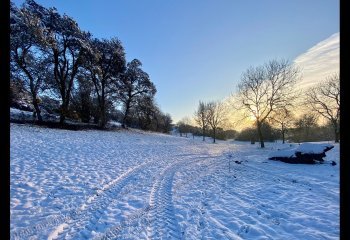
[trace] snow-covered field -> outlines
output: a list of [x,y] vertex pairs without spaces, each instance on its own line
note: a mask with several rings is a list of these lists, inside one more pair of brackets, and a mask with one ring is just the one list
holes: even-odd
[[[11,239],[318,239],[339,239],[339,145],[328,152],[324,164],[307,165],[299,164],[294,165],[276,161],[267,160],[269,153],[279,148],[290,146],[269,142],[264,150],[248,143],[230,141],[213,144],[208,141],[204,144],[200,138],[192,139],[138,131],[75,131],[59,130],[11,124],[10,160],[11,168]],[[337,162],[335,166],[330,165],[332,161]]]

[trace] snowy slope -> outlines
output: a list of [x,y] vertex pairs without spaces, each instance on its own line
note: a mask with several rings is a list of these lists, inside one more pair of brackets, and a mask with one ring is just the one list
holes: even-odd
[[[11,239],[339,239],[339,145],[328,152],[324,164],[308,165],[291,165],[286,163],[267,160],[269,153],[283,145],[267,143],[266,149],[259,149],[257,145],[231,141],[215,144],[202,142],[200,138],[184,138],[137,131],[72,131],[49,129],[11,124],[11,145],[10,149],[11,179]],[[336,166],[329,165],[331,161],[338,162]],[[239,165],[234,161],[243,161]]]

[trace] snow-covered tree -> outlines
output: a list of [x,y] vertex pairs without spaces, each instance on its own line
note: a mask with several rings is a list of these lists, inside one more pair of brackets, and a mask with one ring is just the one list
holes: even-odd
[[124,71],[125,67],[125,54],[124,49],[120,41],[115,38],[110,39],[112,40],[106,40],[92,39],[91,44],[93,51],[86,52],[84,59],[84,66],[93,84],[96,96],[97,96],[99,113],[99,126],[104,127],[107,121],[107,113],[106,104],[107,100],[111,100],[111,96],[114,91],[113,87],[116,85],[120,74]]
[[32,0],[26,0],[23,6],[24,10],[29,12],[32,15],[41,21],[41,25],[38,27],[38,31],[42,30],[42,34],[38,35],[42,50],[44,50],[51,64],[50,68],[47,68],[47,71],[53,71],[53,77],[50,85],[61,99],[60,120],[61,125],[63,123],[68,113],[68,108],[70,103],[72,90],[76,76],[82,64],[83,53],[86,51],[91,51],[88,40],[90,34],[81,30],[76,22],[70,17],[66,15],[60,15],[55,8],[50,8],[46,9]]
[[10,14],[10,27],[11,31],[10,48],[10,53],[11,77],[11,81],[21,81],[31,95],[32,102],[35,112],[34,112],[39,122],[42,122],[41,111],[39,105],[40,100],[39,95],[40,91],[43,90],[43,84],[45,79],[48,78],[49,73],[44,70],[48,67],[49,63],[46,55],[40,48],[40,39],[43,34],[41,20],[31,12],[24,8],[18,9],[15,5],[11,3]]
[[141,96],[149,96],[153,97],[156,93],[156,89],[154,85],[151,81],[148,74],[141,69],[142,63],[137,59],[135,59],[130,62],[127,65],[126,71],[120,76],[119,80],[116,85],[117,99],[122,102],[124,111],[124,117],[122,122],[122,126],[125,127],[129,122],[129,118],[130,110],[135,107],[135,105],[137,102],[137,98]]

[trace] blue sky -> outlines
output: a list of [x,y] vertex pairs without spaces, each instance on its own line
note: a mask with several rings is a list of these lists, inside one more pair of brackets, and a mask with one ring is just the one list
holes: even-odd
[[[199,101],[221,100],[235,92],[241,73],[251,66],[259,65],[274,58],[284,58],[293,61],[304,54],[310,49],[339,31],[339,1],[333,0],[294,0],[290,1],[272,0],[188,0],[150,0],[146,1],[138,0],[105,0],[97,1],[41,0],[37,3],[47,7],[55,6],[60,13],[65,13],[75,19],[83,30],[90,31],[95,37],[102,38],[117,37],[122,41],[128,62],[137,57],[143,64],[143,68],[150,76],[158,91],[156,98],[159,105],[164,112],[170,113],[175,122],[186,116],[192,117]],[[18,5],[24,1],[13,1]]]

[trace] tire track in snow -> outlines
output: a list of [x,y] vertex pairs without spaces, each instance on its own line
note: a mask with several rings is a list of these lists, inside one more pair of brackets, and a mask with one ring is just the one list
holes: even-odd
[[150,206],[149,221],[150,224],[147,229],[147,234],[148,238],[153,239],[183,239],[180,227],[176,219],[174,212],[174,208],[172,199],[173,191],[173,182],[174,176],[177,171],[181,171],[183,167],[188,167],[193,164],[204,161],[203,159],[212,159],[214,156],[197,156],[196,159],[188,161],[183,160],[174,164],[171,164],[163,170],[159,177],[156,180],[151,190],[150,198],[149,203]]
[[[123,188],[129,184],[132,180],[149,166],[153,162],[147,162],[131,169],[124,173],[119,177],[113,181],[108,186],[104,191],[101,191],[96,194],[88,199],[87,204],[83,204],[80,209],[82,210],[81,214],[77,218],[71,219],[66,222],[69,227],[58,233],[58,239],[62,239],[91,238],[91,234],[92,228],[98,221],[103,213],[111,203],[117,200],[117,196],[122,192]],[[74,230],[70,234],[69,230]],[[96,197],[101,196],[98,198]]]
[[118,238],[121,231],[126,228],[132,224],[136,221],[146,216],[147,213],[151,210],[151,206],[147,205],[147,206],[141,209],[136,211],[132,214],[126,219],[122,221],[118,224],[110,228],[102,234],[100,234],[93,239],[95,240],[109,240],[116,239]]
[[[27,227],[10,233],[10,239],[26,239],[30,236],[39,234],[43,230],[52,227],[56,228],[50,233],[55,232],[55,236],[59,237],[64,232],[68,230],[77,225],[76,223],[86,220],[92,211],[92,213],[97,212],[97,216],[101,212],[101,208],[106,207],[108,202],[117,195],[133,176],[137,175],[146,165],[150,165],[152,162],[147,162],[132,168],[131,168],[117,178],[104,185],[101,189],[97,190],[95,194],[91,195],[84,204],[77,208],[68,212],[69,213],[54,216],[37,224],[33,226]],[[65,224],[63,229],[61,224]]]
[[[201,155],[199,156],[192,154],[187,154],[185,155],[176,155],[173,157],[183,157],[194,156],[198,157],[194,160],[185,162],[182,160],[181,162],[173,163],[165,167],[158,178],[155,183],[151,184],[151,195],[155,196],[155,192],[159,192],[156,194],[158,197],[158,204],[151,203],[147,204],[144,208],[137,210],[126,218],[126,219],[115,225],[103,233],[98,234],[94,239],[102,239],[106,240],[111,239],[115,239],[119,237],[121,232],[132,225],[141,224],[136,222],[144,219],[143,226],[150,226],[151,222],[150,221],[150,214],[153,216],[155,213],[148,213],[152,211],[161,212],[158,207],[160,206],[159,202],[162,202],[162,206],[166,205],[167,220],[164,220],[167,222],[166,226],[170,226],[173,230],[175,225],[176,227],[176,222],[172,222],[175,218],[174,218],[172,210],[170,195],[171,194],[172,182],[169,178],[173,178],[175,173],[183,166],[201,161],[203,160],[197,158],[203,158],[207,159],[211,157]],[[163,199],[163,195],[159,194],[161,187],[164,191],[164,185],[171,183],[171,186],[168,185],[167,193],[165,199]],[[148,228],[148,233],[152,229]],[[175,236],[174,234],[170,234],[171,236]],[[171,226],[171,222],[174,224]]]
[[172,201],[172,184],[175,172],[183,163],[179,163],[168,166],[161,174],[159,178],[155,182],[153,186],[151,191],[149,205],[151,206],[151,210],[149,216],[150,221],[150,225],[148,231],[148,237],[152,239],[181,239],[180,231],[179,226],[174,215],[174,211]]

